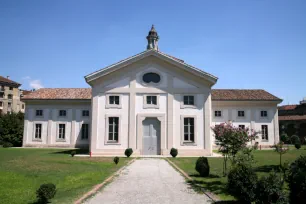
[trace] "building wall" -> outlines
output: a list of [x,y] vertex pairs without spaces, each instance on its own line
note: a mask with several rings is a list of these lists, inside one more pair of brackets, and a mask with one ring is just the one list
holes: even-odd
[[[90,101],[81,104],[61,104],[61,102],[57,102],[54,104],[48,102],[48,104],[43,104],[46,102],[39,102],[35,104],[28,103],[27,105],[25,114],[24,129],[23,146],[39,146],[62,147],[75,147],[79,146],[84,147],[88,147],[89,143],[89,139],[85,140],[81,140],[81,128],[83,123],[89,124],[89,134],[90,136],[91,124],[91,110]],[[58,124],[65,124],[65,140],[58,140]],[[41,140],[36,139],[34,138],[35,130],[35,124],[42,124],[42,131]],[[90,116],[86,117],[82,116],[82,110],[90,110]],[[65,117],[59,117],[59,110],[66,110],[67,114]],[[36,110],[43,110],[43,116],[36,116]]]
[[[216,101],[212,101],[212,124],[213,126],[217,125],[221,123],[228,122],[230,121],[235,127],[239,127],[239,125],[245,125],[245,127],[255,130],[256,132],[260,132],[256,141],[257,142],[264,147],[268,147],[278,142],[279,140],[278,119],[277,104],[269,102],[251,102],[253,101],[245,102]],[[261,139],[261,125],[268,125],[268,140],[266,141]],[[215,111],[217,110],[222,112],[222,117],[215,117]],[[238,111],[245,111],[245,117],[238,117]],[[262,118],[260,114],[262,110],[267,112],[268,116]],[[213,142],[215,140],[212,134]]]
[[[0,111],[4,114],[8,113],[9,112],[20,112],[18,111],[24,112],[25,109],[24,102],[20,101],[20,90],[17,88],[13,87],[13,90],[10,90],[10,86],[4,85],[0,85],[0,102],[2,102],[2,105],[0,105]],[[10,94],[13,96],[12,99],[9,99],[8,96]],[[11,104],[9,107],[9,103]],[[3,97],[2,95],[3,93]]]

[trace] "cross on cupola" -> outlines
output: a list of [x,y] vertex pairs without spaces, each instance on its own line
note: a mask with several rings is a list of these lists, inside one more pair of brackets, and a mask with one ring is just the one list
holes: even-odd
[[159,37],[155,29],[154,25],[152,25],[151,30],[149,32],[148,36],[146,37],[148,42],[147,49],[147,50],[152,49],[158,50],[158,41]]

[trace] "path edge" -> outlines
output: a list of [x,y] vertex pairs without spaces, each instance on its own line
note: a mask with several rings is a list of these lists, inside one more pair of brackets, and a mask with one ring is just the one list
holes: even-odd
[[[180,168],[173,162],[171,161],[167,158],[164,159],[174,168],[182,174],[180,175],[183,175],[186,179],[190,181],[195,185],[200,188],[202,189],[204,188],[196,184],[194,179],[193,179],[184,171]],[[202,190],[203,193],[207,196],[214,202],[218,201],[222,201],[217,195],[211,192],[205,191]]]
[[132,163],[138,158],[133,158],[132,160],[127,163],[127,164],[123,166],[115,172],[112,174],[106,179],[101,183],[94,186],[91,190],[86,193],[80,198],[76,201],[75,200],[74,204],[81,204],[90,197],[95,194],[103,187],[107,184],[114,179],[114,177],[120,173]]

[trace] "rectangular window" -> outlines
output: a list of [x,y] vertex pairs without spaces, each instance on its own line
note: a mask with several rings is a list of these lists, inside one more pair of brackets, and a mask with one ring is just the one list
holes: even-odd
[[66,116],[66,110],[60,110],[59,112],[59,116],[63,116],[62,117]]
[[153,105],[157,105],[157,96],[146,96],[146,100],[147,104]]
[[263,125],[261,126],[262,140],[268,140],[268,125]]
[[187,142],[194,142],[194,118],[186,118],[188,117],[184,118],[184,141]]
[[119,117],[109,117],[108,120],[108,141],[118,142],[119,132]]
[[83,110],[82,112],[82,116],[87,117],[89,116],[89,110]]
[[13,87],[9,87],[9,90],[13,90]]
[[41,139],[42,128],[42,124],[35,124],[35,139]]
[[261,117],[267,117],[267,111],[261,111]]
[[23,105],[22,103],[22,109],[26,108],[25,107],[24,103]]
[[240,130],[241,129],[245,129],[245,125],[239,125]]
[[245,112],[243,111],[238,111],[238,117],[244,117],[245,116]]
[[88,139],[89,133],[89,124],[82,124],[81,133],[82,131],[81,139]]
[[222,112],[220,111],[215,111],[215,117],[221,117],[222,116]]
[[2,107],[3,106],[3,102],[0,101],[0,107]]
[[11,108],[11,103],[9,102],[8,104],[8,108]]
[[36,110],[36,116],[43,116],[43,110]]
[[3,98],[4,97],[4,93],[2,92],[0,92],[0,98]]
[[12,99],[13,97],[13,95],[12,94],[8,94],[8,99]]
[[183,101],[184,99],[184,105],[194,105],[194,96],[184,96]]
[[118,96],[109,96],[109,104],[114,105],[119,105],[120,103],[120,97]]
[[58,139],[65,139],[65,124],[59,124],[59,128]]

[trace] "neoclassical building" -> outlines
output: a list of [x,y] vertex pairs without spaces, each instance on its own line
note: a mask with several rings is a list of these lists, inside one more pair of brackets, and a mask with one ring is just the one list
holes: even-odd
[[257,140],[261,146],[269,146],[279,141],[278,113],[277,106],[281,101],[279,98],[263,90],[219,89],[212,89],[219,78],[202,70],[186,63],[182,60],[161,52],[158,48],[158,35],[153,25],[147,37],[148,41],[147,50],[85,76],[86,81],[92,88],[49,88],[40,89],[24,97],[26,105],[23,146],[28,147],[89,147],[92,156],[107,155],[123,155],[125,148],[133,148],[135,155],[169,155],[169,151],[173,147],[178,149],[179,155],[188,156],[211,155],[214,144],[214,138],[211,127],[217,124],[230,121],[236,126],[242,128],[248,127],[261,132],[260,136]]

